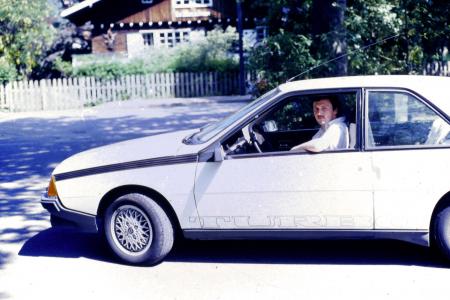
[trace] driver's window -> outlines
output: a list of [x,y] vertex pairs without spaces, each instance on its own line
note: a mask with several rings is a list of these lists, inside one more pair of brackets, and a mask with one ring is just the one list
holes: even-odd
[[[321,127],[326,127],[322,122],[321,126],[315,116],[315,104],[318,100],[332,98],[334,105],[338,104],[337,114],[334,118],[339,120],[346,131],[347,139],[352,135],[348,128],[356,129],[355,122],[357,92],[348,92],[346,93],[320,94],[300,95],[292,96],[281,101],[271,109],[261,113],[259,118],[246,125],[239,131],[222,143],[224,150],[227,155],[233,155],[255,153],[289,151],[294,147],[298,145],[316,138]],[[346,143],[345,149],[350,147],[350,143]]]

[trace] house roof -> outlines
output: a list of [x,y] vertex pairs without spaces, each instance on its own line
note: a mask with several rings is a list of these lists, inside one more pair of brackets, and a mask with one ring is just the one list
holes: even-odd
[[61,17],[66,17],[71,15],[75,13],[88,7],[92,7],[95,3],[102,1],[103,0],[86,0],[81,2],[80,2],[66,9],[61,12]]

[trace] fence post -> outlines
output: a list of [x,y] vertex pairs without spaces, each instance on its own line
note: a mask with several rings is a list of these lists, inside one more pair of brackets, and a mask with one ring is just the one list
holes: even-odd
[[172,89],[171,78],[171,74],[166,72],[165,75],[166,86],[167,96],[169,97],[173,97]]
[[186,95],[185,90],[185,73],[180,73],[178,74],[179,78],[179,97],[183,98]]
[[4,93],[4,84],[2,83],[0,83],[0,109],[2,109],[6,108],[6,103]]
[[161,73],[156,73],[155,76],[155,82],[156,92],[156,96],[157,98],[161,98],[162,97],[162,93],[161,78]]
[[189,72],[188,83],[189,81],[188,87],[189,85],[189,97],[194,97],[195,95],[195,83],[194,74],[191,72]]
[[164,73],[159,73],[159,82],[161,89],[161,97],[164,98],[168,96],[167,90],[166,77],[166,73],[162,72]]
[[41,108],[44,112],[47,108],[47,93],[46,84],[44,79],[41,79],[39,82],[39,88],[41,104]]
[[26,98],[24,94],[25,89],[24,86],[24,81],[21,80],[16,82],[17,84],[16,89],[17,87],[17,92],[18,100],[20,107],[20,111],[25,111],[27,105],[25,104]]
[[20,107],[17,98],[17,82],[15,81],[13,81],[11,85],[11,95],[12,95],[11,99],[13,103],[12,108],[13,106],[14,111],[17,111],[17,107]]
[[144,97],[144,99],[146,99],[150,97],[150,92],[149,81],[150,77],[149,74],[145,74],[140,76],[144,77],[143,78]]
[[13,104],[11,90],[11,82],[8,82],[5,87],[5,101],[8,106],[9,110],[12,111],[13,111]]
[[193,80],[192,84],[194,89],[194,95],[195,97],[199,97],[200,95],[200,90],[199,77],[199,73],[197,72],[195,73],[193,73]]

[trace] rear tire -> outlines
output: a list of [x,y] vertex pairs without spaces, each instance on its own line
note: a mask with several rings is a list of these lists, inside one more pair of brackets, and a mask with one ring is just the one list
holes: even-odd
[[444,257],[446,259],[450,262],[450,207],[447,207],[436,214],[434,225],[434,245]]
[[173,227],[169,218],[163,209],[152,199],[142,194],[132,193],[120,197],[113,202],[106,210],[104,222],[104,230],[107,241],[114,254],[126,263],[152,265],[156,264],[162,260],[170,251],[174,242],[174,232]]

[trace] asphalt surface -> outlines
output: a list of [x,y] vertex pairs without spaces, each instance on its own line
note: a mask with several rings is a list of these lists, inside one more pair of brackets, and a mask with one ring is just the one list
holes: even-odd
[[52,170],[60,161],[82,150],[115,142],[159,133],[198,127],[226,116],[243,105],[245,100],[216,99],[164,100],[139,100],[107,104],[78,111],[19,113],[0,113],[0,299],[84,299],[91,298],[114,299],[274,299],[419,299],[448,299],[449,266],[438,259],[427,248],[395,241],[178,241],[172,252],[163,263],[153,267],[136,267],[124,265],[115,260],[101,239],[94,235],[88,235],[66,230],[50,229],[49,215],[39,204],[40,195],[47,185]]

